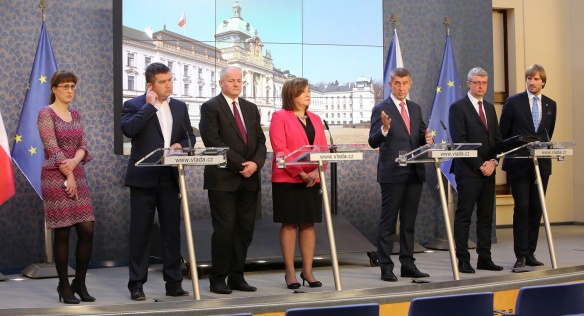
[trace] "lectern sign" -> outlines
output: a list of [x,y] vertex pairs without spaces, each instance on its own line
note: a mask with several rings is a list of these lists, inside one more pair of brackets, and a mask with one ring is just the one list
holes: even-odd
[[443,150],[440,150],[436,151],[430,151],[429,153],[429,157],[432,158],[464,158],[477,157],[477,151],[475,150],[461,150],[457,151]]
[[162,163],[166,165],[176,165],[180,164],[187,165],[217,165],[222,164],[226,162],[224,155],[202,156],[196,156],[174,155],[170,155],[163,158]]
[[531,155],[539,157],[544,156],[572,156],[573,154],[573,149],[532,149],[531,151]]
[[363,160],[363,152],[353,152],[351,153],[313,153],[306,155],[303,160],[310,161],[316,161],[320,160],[325,161],[330,161],[353,160]]

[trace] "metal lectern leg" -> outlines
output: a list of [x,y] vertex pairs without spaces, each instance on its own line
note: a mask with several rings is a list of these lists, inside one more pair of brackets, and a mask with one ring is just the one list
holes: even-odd
[[200,300],[200,294],[198,281],[197,266],[195,255],[194,245],[191,224],[190,217],[190,213],[188,203],[188,199],[186,189],[186,185],[184,173],[184,168],[182,164],[179,164],[178,167],[181,198],[183,217],[185,228],[186,238],[189,256],[191,277],[194,296],[194,300]]
[[455,254],[455,247],[453,239],[452,230],[450,222],[450,218],[448,208],[447,201],[444,190],[444,186],[442,177],[442,173],[439,159],[435,157],[435,166],[439,188],[440,195],[443,213],[448,243],[448,249],[450,256],[453,274],[454,280],[459,280],[459,273],[457,265],[457,260]]
[[552,267],[553,268],[557,268],[557,265],[555,253],[553,241],[551,229],[548,217],[545,198],[545,194],[543,188],[538,161],[537,157],[532,157],[533,162],[534,164],[537,184],[540,200],[546,233]]
[[322,193],[323,198],[324,210],[329,241],[330,246],[331,256],[335,286],[337,292],[342,290],[340,277],[338,263],[337,253],[332,221],[331,214],[330,203],[328,195],[328,190],[326,184],[326,179],[324,171],[324,167],[323,163],[320,159],[318,162],[319,173]]

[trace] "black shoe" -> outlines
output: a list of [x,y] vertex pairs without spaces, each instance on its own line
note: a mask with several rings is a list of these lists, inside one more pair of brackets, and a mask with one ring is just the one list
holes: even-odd
[[407,269],[402,268],[401,271],[401,277],[421,278],[428,277],[429,277],[429,274],[421,272],[415,267],[413,268],[405,268]]
[[285,282],[287,286],[288,289],[299,289],[301,285],[297,282],[291,283],[288,284],[286,279],[286,275],[285,278]]
[[489,259],[487,260],[478,261],[477,264],[477,269],[482,270],[498,271],[502,271],[504,268],[501,266],[496,265],[492,260]]
[[384,281],[393,282],[399,281],[398,280],[396,276],[392,271],[382,271],[381,275],[381,279]]
[[232,289],[223,282],[219,283],[213,284],[210,285],[210,291],[217,294],[230,294],[232,293]]
[[243,280],[239,282],[228,282],[228,286],[233,290],[248,292],[253,292],[257,290],[257,288],[248,284],[245,280]]
[[78,304],[81,302],[75,297],[74,293],[72,293],[72,297],[65,297],[63,294],[63,288],[60,282],[57,288],[57,289],[59,300],[59,302],[63,301],[63,303],[68,304]]
[[132,290],[131,291],[131,299],[135,301],[141,301],[146,300],[146,298],[142,288],[136,288]]
[[470,264],[470,262],[468,261],[460,261],[458,265],[459,272],[463,273],[467,273],[471,274],[475,273],[475,271]]
[[74,293],[75,293],[80,296],[81,301],[86,302],[92,302],[96,301],[96,298],[88,294],[86,287],[81,285],[75,280],[77,279],[73,279],[71,283],[71,287]]
[[525,264],[528,266],[541,266],[545,264],[539,261],[535,258],[534,254],[527,254],[525,257]]
[[171,296],[175,297],[184,296],[188,296],[189,294],[189,292],[182,289],[180,286],[172,289],[167,289],[166,292],[166,296]]
[[526,258],[524,257],[520,257],[522,258],[518,258],[513,267],[514,269],[519,268],[524,268],[526,265]]
[[304,276],[302,272],[301,272],[300,276],[303,281],[303,285],[302,283],[303,287],[306,281],[310,285],[308,286],[312,288],[317,287],[322,287],[322,283],[320,281],[316,281],[312,282],[308,281]]

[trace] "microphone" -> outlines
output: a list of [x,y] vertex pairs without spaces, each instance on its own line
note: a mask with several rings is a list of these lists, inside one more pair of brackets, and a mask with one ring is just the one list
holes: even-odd
[[[190,139],[190,135],[189,135],[187,127],[183,123],[183,128],[187,137],[188,145],[189,149],[188,147],[187,155],[190,156],[195,156],[195,151],[193,147]],[[192,128],[191,126],[191,130],[192,132]]]
[[334,144],[331,132],[330,133],[330,129],[326,120],[323,120],[325,127],[329,134],[329,138],[331,143],[331,147],[329,149],[331,153],[336,153],[336,146]]
[[445,125],[441,119],[440,122],[440,123],[442,126],[447,135],[449,145],[448,146],[450,149],[452,145],[452,139],[451,141],[449,133]]
[[547,130],[547,128],[544,128],[545,134],[546,132],[547,141],[550,142],[551,142],[551,139]]

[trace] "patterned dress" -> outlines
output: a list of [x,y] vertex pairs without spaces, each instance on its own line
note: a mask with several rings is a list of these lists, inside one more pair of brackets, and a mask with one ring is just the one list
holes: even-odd
[[[45,212],[47,228],[51,229],[71,226],[79,222],[95,221],[87,183],[82,165],[91,160],[91,156],[88,153],[80,115],[76,110],[71,110],[72,122],[64,122],[48,105],[39,111],[38,118],[38,128],[44,147],[45,158],[41,173],[41,188]],[[61,173],[58,166],[63,160],[74,158],[76,150],[85,149],[86,153],[81,163],[77,165],[73,171],[77,187],[78,199],[74,200],[68,197],[64,189],[65,176]]]

